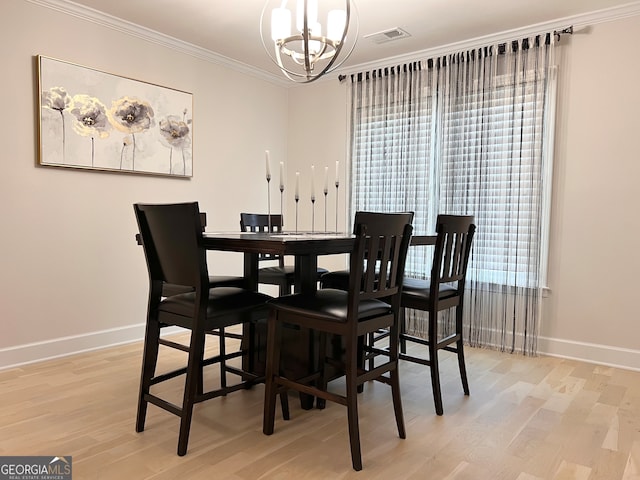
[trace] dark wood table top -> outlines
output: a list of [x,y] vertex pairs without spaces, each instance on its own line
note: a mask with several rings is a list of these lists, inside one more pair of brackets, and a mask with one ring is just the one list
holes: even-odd
[[[307,254],[314,254],[321,255],[351,252],[355,239],[353,235],[345,233],[306,232],[294,233],[283,233],[239,232],[203,232],[203,240],[205,248],[216,250],[231,251],[240,251],[250,253],[269,253],[286,255]],[[436,235],[413,235],[411,241],[411,245],[435,245]]]
[[268,253],[284,255],[322,255],[346,253],[351,251],[355,242],[355,238],[352,234],[340,233],[309,232],[299,233],[274,233],[248,232],[203,232],[203,244],[205,248],[213,250],[232,251],[238,251],[248,253]]

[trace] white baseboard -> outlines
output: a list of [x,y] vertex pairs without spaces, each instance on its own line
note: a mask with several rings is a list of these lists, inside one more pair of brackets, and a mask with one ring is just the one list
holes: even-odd
[[65,337],[0,349],[0,370],[3,370],[41,361],[67,356],[75,354],[133,342],[142,340],[144,335],[144,324],[139,324],[94,332],[86,334]]
[[565,340],[545,337],[538,337],[538,354],[571,359],[608,366],[636,371],[640,371],[640,350],[634,350],[623,348],[597,344]]
[[[93,332],[86,334],[66,337],[0,349],[0,371],[28,364],[67,356],[80,353],[134,342],[142,340],[144,335],[144,324],[139,324],[124,327]],[[538,354],[571,359],[631,370],[640,371],[640,350],[634,350],[610,346],[543,337],[538,338]],[[166,333],[172,333],[167,328]]]

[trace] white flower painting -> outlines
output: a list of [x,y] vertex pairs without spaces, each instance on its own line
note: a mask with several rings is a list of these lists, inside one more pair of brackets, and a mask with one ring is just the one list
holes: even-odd
[[39,161],[40,165],[186,177],[192,177],[192,94],[185,92],[102,72],[97,70],[38,55],[40,128],[39,133]]

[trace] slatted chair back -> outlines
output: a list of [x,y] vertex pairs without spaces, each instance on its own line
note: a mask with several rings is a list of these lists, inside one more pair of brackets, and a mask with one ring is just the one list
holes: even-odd
[[[271,215],[265,214],[241,213],[240,223],[241,231],[246,232],[255,232],[278,233],[282,233],[282,215],[277,214]],[[282,256],[268,253],[260,253],[258,257],[258,261],[278,261],[281,267],[284,266],[284,260]]]
[[472,242],[476,229],[473,216],[449,215],[442,214],[437,216],[436,229],[437,237],[435,246],[431,273],[430,298],[436,301],[440,298],[437,294],[443,284],[451,284],[457,291],[457,296],[463,297],[465,284],[467,268],[470,256]]
[[358,239],[356,246],[350,258],[350,271],[357,273],[349,277],[349,292],[360,299],[375,298],[392,298],[398,294],[404,275],[404,269],[406,257],[406,250],[409,244],[411,232],[405,231],[405,227],[411,224],[413,217],[413,212],[397,213],[357,212],[355,220],[355,234]]

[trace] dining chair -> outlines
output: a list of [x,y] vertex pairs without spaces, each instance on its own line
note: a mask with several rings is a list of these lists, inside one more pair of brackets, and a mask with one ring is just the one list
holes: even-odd
[[[244,277],[240,276],[216,275],[211,275],[209,278],[209,283],[210,287],[230,286],[237,287],[243,287],[245,281]],[[191,287],[187,287],[179,285],[169,284],[163,284],[162,296],[169,296],[188,292],[189,291],[193,291]],[[207,217],[206,212],[199,212],[202,231],[205,230],[207,223]]]
[[[391,386],[394,411],[399,437],[406,438],[401,401],[398,369],[400,296],[406,255],[412,230],[412,213],[392,214],[388,213],[358,212],[355,245],[350,257],[350,270],[357,273],[350,276],[349,290],[323,289],[310,293],[301,293],[275,298],[268,302],[271,309],[268,320],[267,353],[263,431],[267,436],[274,433],[276,396],[291,389],[346,406],[347,410],[352,465],[355,470],[362,470],[362,465],[357,403],[358,387],[371,380],[377,380]],[[280,348],[283,323],[309,329],[319,336],[318,370],[303,378],[287,378],[280,368]],[[365,370],[359,359],[363,336],[372,331],[387,327],[391,332],[389,349],[379,352],[387,357],[387,362],[371,370]],[[342,338],[344,353],[341,359],[328,354],[327,336]],[[343,376],[346,383],[346,395],[328,390],[328,382]]]
[[[202,245],[202,230],[197,202],[155,205],[137,203],[134,208],[148,269],[149,283],[148,305],[136,426],[137,433],[144,430],[148,402],[181,417],[177,453],[181,456],[186,454],[191,421],[194,404],[248,387],[262,380],[253,374],[227,364],[227,360],[243,355],[242,346],[235,352],[226,352],[224,329],[229,326],[244,324],[250,329],[258,320],[266,317],[268,295],[235,287],[220,287],[210,288],[206,252]],[[160,344],[186,351],[188,355],[186,366],[161,374],[156,373]],[[181,404],[177,405],[152,392],[152,387],[181,375],[185,377]],[[160,329],[167,326],[179,327],[190,332],[188,346],[160,338]],[[220,370],[220,387],[204,392],[203,367],[218,363]],[[205,359],[205,334],[216,333],[219,337],[219,354]],[[190,291],[165,297],[162,290],[165,283],[187,287]],[[226,383],[227,373],[238,375],[242,379],[231,386]],[[252,353],[254,347],[248,344],[245,349]],[[247,337],[252,341],[254,334]]]
[[[443,415],[443,406],[439,374],[438,351],[442,349],[457,353],[464,394],[469,395],[463,346],[462,317],[466,271],[475,229],[474,216],[438,215],[436,222],[436,238],[430,279],[424,279],[405,277],[401,302],[403,306],[400,339],[401,359],[425,365],[430,367],[433,394],[436,414]],[[428,312],[426,339],[406,333],[405,308],[411,308]],[[349,284],[349,270],[340,270],[327,273],[321,277],[321,288],[347,289]],[[439,339],[440,333],[437,312],[450,309],[455,307],[455,325],[454,332]],[[407,354],[407,341],[428,346],[428,358]],[[367,335],[366,345],[373,346],[387,337],[389,333],[385,328]],[[362,360],[368,360],[369,368],[373,368],[378,348],[374,348],[369,352],[365,347]]]
[[[285,265],[283,256],[269,253],[260,253],[258,257],[258,263],[271,262],[277,262],[277,264],[259,268],[258,273],[258,283],[276,285],[279,287],[279,296],[291,293],[291,290],[295,282],[295,268],[291,265]],[[282,232],[282,215],[276,214],[276,215],[245,213],[240,213],[240,223],[241,231],[246,232],[265,232],[278,233]],[[318,281],[323,273],[327,273],[327,269],[319,267],[317,269]]]
[[[464,356],[462,321],[463,315],[465,282],[472,244],[476,228],[473,216],[438,215],[436,223],[436,240],[432,261],[430,278],[425,279],[405,277],[401,301],[404,316],[407,308],[428,312],[426,339],[407,332],[405,321],[400,334],[401,349],[400,358],[411,362],[429,366],[436,414],[443,415],[443,405],[439,370],[438,351],[443,350],[456,353],[463,387],[464,394],[469,396],[469,389]],[[452,330],[446,331],[443,336],[438,322],[439,312],[455,310]],[[406,341],[426,346],[428,355],[419,354],[411,355],[406,352]]]

